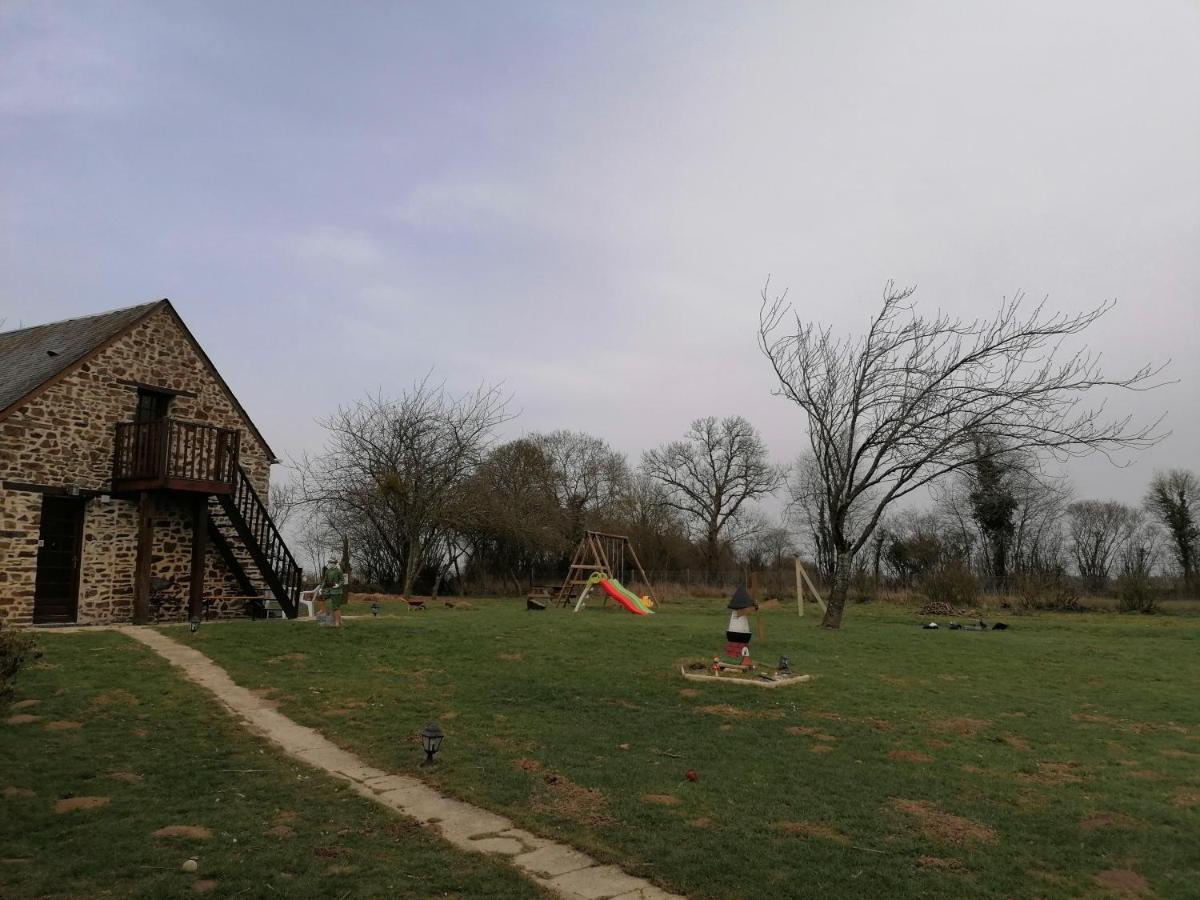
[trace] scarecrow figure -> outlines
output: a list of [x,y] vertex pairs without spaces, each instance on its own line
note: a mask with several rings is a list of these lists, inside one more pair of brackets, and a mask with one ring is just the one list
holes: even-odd
[[744,585],[739,585],[726,608],[732,610],[726,634],[726,655],[732,661],[745,666],[751,665],[749,646],[752,635],[748,612],[751,608],[757,610],[757,605]]

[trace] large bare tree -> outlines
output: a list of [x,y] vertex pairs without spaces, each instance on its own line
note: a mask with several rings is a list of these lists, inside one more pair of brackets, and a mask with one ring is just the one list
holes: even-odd
[[490,444],[496,427],[508,419],[507,400],[498,387],[485,385],[470,393],[455,396],[426,377],[396,399],[373,396],[340,409],[319,423],[329,432],[324,452],[300,462],[301,488],[306,503],[318,506],[344,536],[368,549],[399,582],[404,593],[409,593],[423,566],[442,570],[448,557],[447,539],[463,516],[465,486]]
[[1107,586],[1113,565],[1123,556],[1127,543],[1143,524],[1143,517],[1140,511],[1115,501],[1084,500],[1073,503],[1067,507],[1068,529],[1071,541],[1071,553],[1080,576],[1089,590],[1099,592]]
[[1168,471],[1155,473],[1144,501],[1145,506],[1167,531],[1172,551],[1181,573],[1187,590],[1194,591],[1197,587],[1197,571],[1200,566],[1200,479],[1192,472],[1180,468]]
[[642,470],[667,488],[666,503],[684,515],[687,525],[702,543],[706,573],[711,579],[717,575],[723,545],[738,535],[737,526],[742,522],[749,502],[774,492],[783,482],[783,472],[769,461],[767,447],[756,430],[745,418],[735,416],[722,419],[706,417],[694,421],[683,439],[646,452],[642,459]]
[[[910,300],[915,290],[886,285],[881,307],[860,337],[836,337],[830,328],[803,320],[782,295],[770,297],[768,281],[761,294],[758,342],[779,379],[778,393],[800,407],[807,417],[810,443],[828,509],[830,536],[838,559],[824,626],[837,629],[841,623],[855,554],[867,543],[885,511],[897,500],[1002,451],[1056,454],[1057,458],[1147,445],[1157,440],[1153,427],[1136,426],[1127,418],[1107,418],[1102,407],[1084,405],[1088,394],[1102,388],[1144,389],[1150,387],[1158,370],[1148,365],[1127,377],[1111,378],[1100,372],[1099,357],[1085,349],[1063,353],[1063,341],[1078,336],[1112,307],[1109,303],[1076,315],[1049,312],[1041,302],[1027,309],[1021,296],[1003,302],[993,318],[967,321],[939,313],[930,319],[918,314]],[[867,509],[858,525],[851,521],[858,505]]]

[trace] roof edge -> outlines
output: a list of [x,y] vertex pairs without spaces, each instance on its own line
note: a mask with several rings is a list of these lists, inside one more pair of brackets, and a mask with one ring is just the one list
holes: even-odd
[[[134,319],[120,328],[77,358],[32,388],[0,411],[0,422],[4,421],[10,414],[29,402],[69,374],[107,348],[151,315],[170,304],[169,299],[164,298],[146,304],[146,309]],[[11,334],[88,317],[75,317],[75,319],[67,319],[21,329],[5,333]],[[137,304],[109,312],[114,312],[137,308]]]

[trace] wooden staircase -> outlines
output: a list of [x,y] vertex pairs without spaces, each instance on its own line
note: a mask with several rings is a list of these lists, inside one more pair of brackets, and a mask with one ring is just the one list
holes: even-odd
[[262,596],[268,590],[289,618],[296,618],[303,571],[293,557],[261,499],[239,465],[234,475],[233,491],[209,497],[209,532],[215,546],[247,595]]

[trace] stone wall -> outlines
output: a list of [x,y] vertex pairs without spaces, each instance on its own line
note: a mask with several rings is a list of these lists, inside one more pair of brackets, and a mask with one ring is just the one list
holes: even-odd
[[55,486],[78,484],[81,489],[107,491],[111,483],[115,423],[133,420],[137,402],[137,387],[119,383],[124,380],[196,394],[172,398],[169,416],[242,430],[241,463],[256,490],[266,499],[271,459],[266,447],[247,426],[247,422],[195,350],[171,312],[162,307],[121,338],[12,413],[0,425],[0,480]]
[[0,622],[7,624],[27,624],[32,619],[36,570],[37,543],[40,530],[42,495],[29,492],[0,489]]

